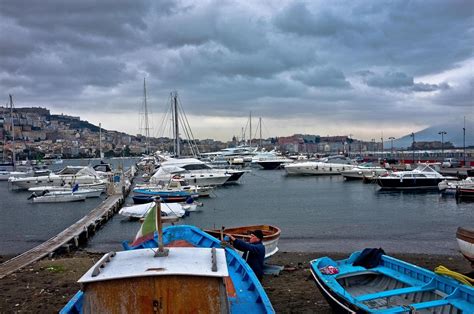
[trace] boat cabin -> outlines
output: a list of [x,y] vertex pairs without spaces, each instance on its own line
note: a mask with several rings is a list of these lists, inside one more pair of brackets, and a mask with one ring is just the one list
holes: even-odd
[[229,313],[229,307],[224,279],[229,276],[224,249],[208,248],[179,248],[171,247],[167,257],[156,257],[153,249],[143,249],[108,253],[85,274],[79,281],[82,285],[83,298],[82,313],[217,313]]

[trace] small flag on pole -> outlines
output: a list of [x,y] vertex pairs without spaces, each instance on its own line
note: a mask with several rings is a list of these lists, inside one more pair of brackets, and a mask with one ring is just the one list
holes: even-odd
[[131,245],[136,246],[148,240],[152,240],[154,236],[154,232],[157,231],[156,220],[156,211],[157,205],[155,204],[147,214],[144,221],[139,230],[134,240]]

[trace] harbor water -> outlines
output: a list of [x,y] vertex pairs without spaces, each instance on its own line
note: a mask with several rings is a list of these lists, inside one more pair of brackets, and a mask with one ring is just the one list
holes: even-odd
[[[287,176],[283,170],[263,170],[253,169],[240,179],[240,183],[215,189],[211,198],[199,199],[204,205],[199,212],[194,212],[179,222],[205,228],[215,228],[257,224],[270,224],[278,226],[282,231],[279,247],[281,251],[349,252],[367,247],[381,247],[388,253],[458,254],[455,236],[457,226],[474,226],[474,203],[458,202],[452,197],[441,196],[437,191],[383,191],[375,184],[364,184],[359,181],[346,181],[340,176],[311,176],[299,177]],[[56,234],[77,220],[99,203],[101,199],[89,199],[80,203],[50,204],[30,204],[26,199],[29,193],[8,191],[7,183],[1,182],[0,189],[1,204],[0,211],[2,217],[0,225],[0,255],[19,254]],[[133,239],[140,226],[139,222],[130,220],[117,214],[90,240],[86,250],[102,252],[121,249],[121,241]],[[133,204],[130,196],[125,203]]]

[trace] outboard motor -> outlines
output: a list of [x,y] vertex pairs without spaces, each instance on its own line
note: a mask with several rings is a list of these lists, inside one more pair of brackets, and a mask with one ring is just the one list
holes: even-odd
[[28,200],[30,200],[37,197],[38,196],[34,191],[28,198]]

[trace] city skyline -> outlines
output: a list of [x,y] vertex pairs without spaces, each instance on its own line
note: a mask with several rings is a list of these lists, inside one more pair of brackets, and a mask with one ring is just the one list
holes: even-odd
[[284,1],[279,2],[209,1],[148,1],[137,3],[124,1],[65,3],[58,1],[35,3],[2,0],[0,4],[0,31],[4,40],[0,45],[0,88],[15,97],[15,106],[41,106],[81,118],[104,128],[134,134],[139,134],[139,113],[143,96],[143,79],[146,77],[152,136],[167,136],[171,134],[157,134],[171,90],[177,90],[196,138],[211,138],[226,140],[241,134],[251,111],[256,125],[260,116],[264,120],[263,137],[291,135],[295,133],[329,135],[347,135],[366,140],[380,137],[381,132],[387,136],[400,137],[430,126],[451,123],[462,124],[463,117],[473,121],[473,88],[473,3],[468,1],[432,1],[429,6],[423,1],[362,2]]

